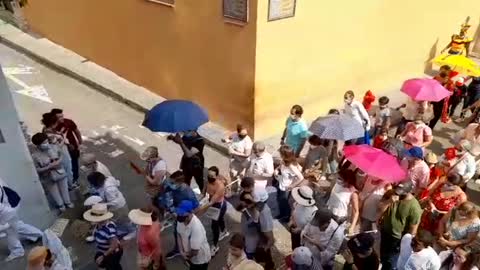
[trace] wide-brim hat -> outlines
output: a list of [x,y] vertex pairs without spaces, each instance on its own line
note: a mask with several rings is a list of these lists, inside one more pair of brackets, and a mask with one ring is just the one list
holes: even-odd
[[436,164],[438,163],[438,159],[436,154],[432,152],[429,152],[425,157],[425,161],[430,164]]
[[152,213],[142,211],[141,209],[134,209],[130,211],[128,215],[129,218],[134,224],[144,226],[148,226],[152,225],[153,221],[152,220]]
[[292,196],[297,203],[304,206],[311,206],[315,205],[315,201],[313,197],[313,192],[311,188],[307,186],[300,186],[302,187],[297,187],[292,190]]
[[27,260],[28,262],[28,270],[39,269],[43,269],[43,266],[48,255],[48,248],[44,246],[39,246],[35,247],[29,252]]
[[92,206],[92,208],[84,213],[83,215],[84,219],[90,222],[95,223],[105,221],[110,219],[114,216],[113,213],[109,212],[106,204],[100,203]]

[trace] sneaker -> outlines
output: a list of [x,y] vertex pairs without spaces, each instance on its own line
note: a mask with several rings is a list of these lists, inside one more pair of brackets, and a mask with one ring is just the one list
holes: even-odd
[[65,206],[60,207],[58,208],[61,213],[62,211],[62,213],[66,211],[66,210]]
[[219,249],[219,247],[217,246],[211,246],[211,255],[212,257],[216,255],[218,253]]
[[136,236],[136,231],[132,231],[134,232],[131,232],[126,235],[122,238],[125,241],[129,241],[135,238]]
[[174,250],[170,251],[170,252],[166,254],[166,259],[171,259],[173,258],[181,255],[178,250]]
[[219,236],[219,241],[221,241],[231,235],[230,234],[227,230],[224,231],[222,231]]
[[70,209],[73,209],[74,208],[74,204],[72,203],[68,204],[66,204],[66,207]]
[[24,253],[19,253],[21,254],[10,254],[5,260],[5,262],[9,262],[18,258],[20,258],[24,256]]
[[90,235],[86,237],[85,240],[87,243],[92,243],[96,240],[95,239],[93,235]]
[[6,233],[2,232],[0,234],[0,238],[5,238],[7,236]]
[[69,187],[69,191],[71,191],[76,190],[80,188],[80,185],[78,183],[74,183]]

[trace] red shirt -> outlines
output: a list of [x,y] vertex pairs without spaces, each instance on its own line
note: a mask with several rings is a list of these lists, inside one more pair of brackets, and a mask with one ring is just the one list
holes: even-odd
[[79,140],[82,138],[77,138],[77,136],[75,132],[78,128],[76,124],[72,120],[64,118],[63,123],[59,123],[59,124],[56,129],[56,130],[60,132],[66,137],[68,144],[70,144],[74,149],[78,149],[79,147]]
[[373,147],[380,149],[381,149],[383,144],[387,139],[380,135],[378,135],[374,138]]

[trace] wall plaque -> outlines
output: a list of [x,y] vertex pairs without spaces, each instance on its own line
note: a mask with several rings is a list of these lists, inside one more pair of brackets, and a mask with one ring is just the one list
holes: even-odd
[[223,0],[223,13],[224,17],[231,19],[236,20],[243,22],[248,22],[249,16],[249,0]]
[[272,21],[277,20],[293,17],[295,16],[296,2],[296,0],[269,0],[269,4],[268,21]]

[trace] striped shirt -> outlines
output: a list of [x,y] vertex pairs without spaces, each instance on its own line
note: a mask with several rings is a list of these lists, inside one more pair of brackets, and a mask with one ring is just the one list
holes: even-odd
[[96,244],[97,252],[104,253],[108,250],[110,246],[110,242],[112,239],[117,237],[117,228],[115,224],[115,223],[111,221],[101,227],[97,227],[94,233],[94,236]]

